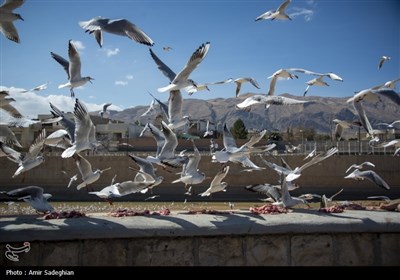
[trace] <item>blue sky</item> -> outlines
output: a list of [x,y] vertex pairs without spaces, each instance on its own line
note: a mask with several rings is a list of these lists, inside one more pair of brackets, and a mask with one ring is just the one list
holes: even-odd
[[[102,103],[111,102],[115,105],[114,109],[123,109],[139,105],[148,105],[151,101],[148,90],[161,100],[167,100],[167,93],[157,93],[157,88],[168,85],[168,81],[156,67],[149,54],[148,47],[134,42],[127,38],[104,33],[103,49],[98,46],[93,36],[86,33],[77,23],[98,16],[112,19],[125,18],[136,24],[154,40],[154,51],[175,73],[181,70],[195,49],[205,42],[212,42],[206,58],[190,77],[198,83],[218,81],[228,78],[254,77],[261,86],[260,91],[249,84],[243,85],[242,92],[268,93],[269,83],[267,77],[280,68],[303,68],[317,72],[334,72],[344,79],[343,83],[325,79],[330,87],[312,87],[307,95],[340,97],[351,96],[355,91],[371,87],[400,77],[400,2],[395,0],[355,1],[303,1],[293,0],[286,11],[292,17],[292,21],[255,21],[256,17],[268,10],[276,9],[282,1],[105,1],[42,1],[28,0],[14,12],[21,14],[25,21],[14,21],[22,43],[17,44],[0,35],[0,86],[11,91],[16,101],[15,106],[28,115],[49,112],[48,101],[52,101],[67,111],[73,109],[73,99],[69,97],[69,88],[58,89],[58,85],[68,82],[65,72],[50,56],[51,51],[67,58],[68,39],[79,41],[83,76],[90,76],[94,78],[93,84],[88,84],[82,89],[76,89],[74,94],[93,109],[98,109]],[[301,74],[298,80],[278,81],[275,94],[287,93],[302,96],[307,81],[315,77]],[[193,97],[207,99],[221,97],[234,97],[236,85],[232,84],[212,86],[210,91],[197,92]],[[39,92],[19,94],[13,92],[14,88],[29,89],[49,81],[48,89]],[[392,57],[379,71],[377,65],[382,54]],[[164,46],[172,46],[171,52],[162,51]]]

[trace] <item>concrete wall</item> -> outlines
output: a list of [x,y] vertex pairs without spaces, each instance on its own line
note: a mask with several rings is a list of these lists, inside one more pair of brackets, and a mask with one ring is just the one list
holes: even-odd
[[[400,221],[397,213],[362,211],[346,211],[341,214],[324,214],[313,210],[277,215],[253,215],[246,213],[219,215],[186,215],[173,213],[169,216],[157,216],[116,218],[96,216],[90,216],[86,218],[59,220],[45,220],[33,217],[0,218],[0,266],[138,266],[246,266],[289,266],[309,265],[318,266],[338,265],[343,266],[400,266]],[[20,259],[17,263],[4,258],[7,243],[18,248],[26,241],[30,241],[31,248],[29,252],[19,254]]]
[[[347,155],[336,155],[303,171],[301,177],[295,182],[303,188],[296,191],[294,195],[313,191],[319,193],[332,194],[343,188],[342,199],[351,199],[356,196],[360,199],[364,199],[370,195],[386,195],[392,198],[400,197],[400,158],[387,155],[363,155],[359,156]],[[99,200],[95,196],[87,194],[85,189],[77,191],[75,187],[67,188],[69,178],[78,172],[73,158],[63,159],[59,156],[46,156],[45,163],[27,172],[24,182],[21,175],[15,178],[11,178],[18,166],[6,158],[0,158],[0,183],[1,189],[7,190],[22,186],[33,185],[44,187],[46,191],[53,194],[53,200]],[[213,196],[213,200],[253,200],[258,199],[260,195],[246,191],[243,187],[252,184],[269,183],[276,184],[279,178],[277,174],[268,168],[262,171],[242,172],[243,168],[237,164],[229,163],[231,169],[225,180],[229,185],[226,193],[217,193]],[[112,154],[99,156],[88,156],[87,159],[91,162],[93,169],[103,169],[111,167],[112,169],[104,173],[99,180],[92,185],[94,189],[98,190],[110,184],[112,178],[117,174],[117,182],[132,180],[136,173],[127,166],[138,167],[125,153],[118,156]],[[371,168],[381,176],[391,187],[390,191],[383,190],[367,180],[360,182],[349,179],[344,179],[346,169],[353,163],[361,163],[365,161],[369,161],[375,164],[376,168]],[[180,176],[174,173],[182,171],[178,169],[164,170],[157,166],[157,174],[165,178],[164,183],[156,187],[153,192],[161,195],[164,200],[184,199],[184,183],[170,184]],[[220,164],[211,162],[210,156],[203,156],[199,165],[199,169],[207,174],[207,176],[213,177],[221,168]],[[304,164],[303,155],[287,155],[283,157],[292,168]],[[207,189],[212,180],[208,180],[193,188],[196,194]],[[143,201],[143,196],[129,195],[126,199],[133,200],[138,199]],[[265,166],[256,155],[252,159],[258,166]],[[268,160],[280,164],[280,162],[268,156]],[[144,153],[134,153],[145,158]],[[68,172],[68,176],[62,173],[62,171]],[[192,196],[193,201],[199,197]]]

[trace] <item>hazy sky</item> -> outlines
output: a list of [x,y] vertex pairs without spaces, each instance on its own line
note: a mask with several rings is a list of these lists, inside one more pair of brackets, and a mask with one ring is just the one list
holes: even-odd
[[[168,99],[168,93],[158,93],[157,88],[166,86],[169,82],[158,69],[149,54],[149,48],[127,38],[103,33],[103,48],[99,47],[93,36],[85,33],[78,23],[99,16],[113,19],[125,18],[134,23],[148,34],[156,42],[152,50],[173,70],[179,73],[191,55],[204,42],[211,42],[209,53],[205,59],[190,77],[199,83],[223,80],[227,78],[254,77],[261,86],[260,91],[249,84],[243,85],[242,92],[268,93],[269,83],[267,77],[280,68],[298,67],[322,73],[333,72],[345,79],[343,83],[325,79],[330,87],[312,87],[307,95],[334,96],[339,97],[350,96],[356,91],[374,86],[400,77],[400,4],[399,0],[307,1],[293,0],[286,10],[293,21],[255,21],[256,17],[268,10],[276,9],[283,1],[131,1],[43,1],[27,0],[17,11],[25,20],[14,22],[20,36],[21,43],[17,44],[0,35],[0,86],[11,91],[16,101],[15,106],[27,114],[49,113],[48,100],[71,112],[74,103],[68,88],[58,89],[58,85],[68,82],[66,74],[59,64],[50,57],[51,51],[67,58],[68,39],[78,42],[82,65],[82,76],[90,76],[94,78],[93,84],[86,84],[83,89],[75,89],[75,95],[89,105],[91,109],[98,109],[101,104],[111,102],[119,108],[150,104],[151,98],[146,91],[151,92],[163,101]],[[275,94],[287,93],[302,96],[307,81],[315,77],[301,74],[297,81],[278,81]],[[192,98],[234,97],[236,86],[232,83],[210,87],[211,91],[203,91],[195,94]],[[14,88],[29,89],[49,81],[47,90],[34,93],[15,93]],[[383,54],[392,58],[378,71],[378,61]],[[173,48],[168,52],[162,50],[166,45]]]

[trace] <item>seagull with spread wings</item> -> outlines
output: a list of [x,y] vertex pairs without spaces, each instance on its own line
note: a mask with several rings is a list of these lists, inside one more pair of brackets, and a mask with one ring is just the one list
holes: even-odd
[[84,29],[86,33],[93,34],[99,46],[102,47],[103,43],[103,37],[102,32],[106,32],[112,34],[127,37],[132,40],[144,45],[153,46],[154,44],[153,40],[142,30],[137,26],[131,22],[126,19],[113,19],[103,18],[99,16],[94,18],[87,21],[82,21],[78,24]]
[[94,80],[91,76],[81,77],[81,63],[80,56],[75,46],[71,40],[69,40],[68,49],[69,61],[68,61],[59,55],[55,53],[51,52],[51,56],[63,67],[67,74],[69,82],[65,84],[59,85],[58,89],[59,88],[70,87],[71,98],[75,96],[73,89],[74,88],[82,86],[88,82],[92,83],[91,80]]

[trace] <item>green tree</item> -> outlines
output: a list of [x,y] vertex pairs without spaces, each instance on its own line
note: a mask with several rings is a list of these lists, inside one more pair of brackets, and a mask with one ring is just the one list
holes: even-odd
[[232,129],[231,127],[231,132],[234,137],[234,138],[239,139],[247,139],[248,132],[242,120],[240,119],[238,119],[233,125]]

